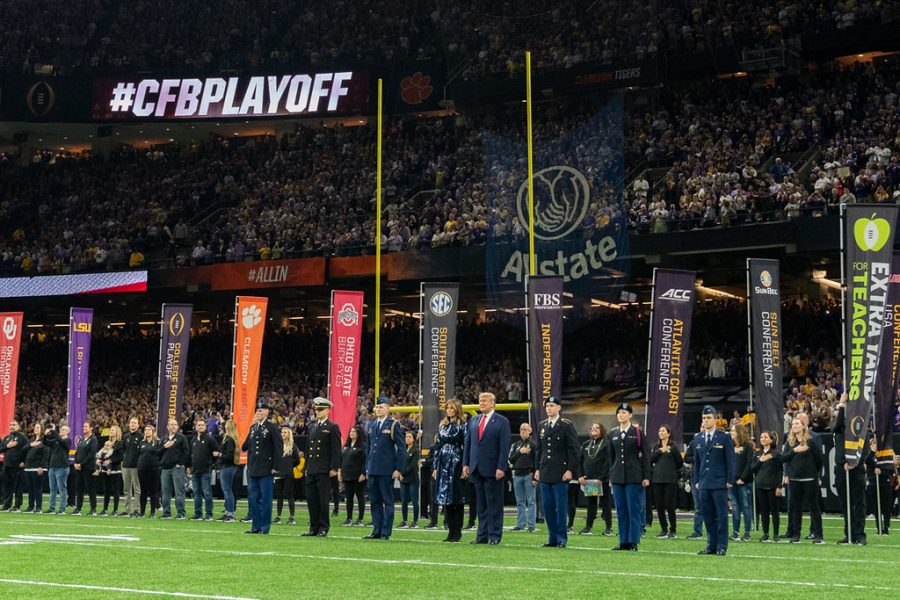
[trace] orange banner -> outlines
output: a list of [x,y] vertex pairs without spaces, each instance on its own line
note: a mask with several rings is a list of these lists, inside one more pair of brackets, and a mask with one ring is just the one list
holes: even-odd
[[14,418],[16,394],[17,372],[22,331],[23,312],[14,313],[0,313],[0,431],[4,436],[8,430],[9,424]]
[[[267,298],[257,297],[237,296],[235,306],[235,329],[233,363],[232,406],[233,418],[237,425],[239,438],[243,442],[249,432],[254,416],[259,380],[259,372],[266,318]],[[242,463],[246,461],[246,456],[242,454]]]

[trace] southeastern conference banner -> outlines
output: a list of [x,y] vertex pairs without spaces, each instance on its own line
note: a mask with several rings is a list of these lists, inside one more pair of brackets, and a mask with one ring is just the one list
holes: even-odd
[[562,392],[563,360],[563,277],[526,277],[527,334],[530,383],[531,416],[533,426],[546,418],[544,403],[550,396],[560,397]]
[[74,460],[74,451],[78,443],[83,437],[83,426],[87,418],[87,401],[88,379],[92,327],[93,309],[72,307],[70,311],[70,327],[67,395],[68,399],[66,424],[71,428],[72,449],[70,451],[70,460]]
[[658,441],[658,429],[666,424],[671,430],[673,440],[683,439],[683,422],[685,391],[688,367],[690,337],[694,298],[695,272],[660,269],[655,268],[651,325],[647,393],[647,414],[646,437],[651,445]]
[[884,323],[898,210],[897,205],[865,204],[842,205],[842,223],[843,233],[841,241],[845,275],[843,306],[845,325],[844,339],[845,375],[848,397],[846,408],[845,450],[847,463],[852,467],[858,464],[865,441],[871,415]]
[[455,370],[459,284],[423,283],[421,287],[422,303],[422,318],[420,330],[421,368],[420,372],[422,413],[423,447],[430,448],[437,433],[439,424],[448,399],[455,398]]
[[900,361],[900,254],[893,254],[886,309],[884,315],[884,329],[882,340],[881,352],[876,380],[875,401],[875,431],[877,443],[877,461],[883,468],[892,467],[894,458],[893,439],[894,416],[896,411],[895,402],[898,387],[898,361]]
[[165,435],[168,419],[180,420],[184,393],[184,381],[186,370],[192,320],[192,304],[163,304],[162,315],[158,384],[157,393],[157,433],[160,438]]
[[363,304],[364,292],[333,290],[332,301],[328,385],[329,400],[333,403],[330,417],[339,427],[343,442],[348,438],[350,428],[355,424],[357,410],[357,393],[360,362]]
[[[249,432],[255,414],[260,367],[268,299],[261,297],[237,296],[235,304],[235,328],[233,362],[232,403],[232,413],[238,429],[239,439],[243,442]],[[242,454],[242,462],[246,459]]]
[[23,312],[0,313],[0,432],[6,433],[10,422],[14,419],[16,394],[17,373],[22,333]]
[[776,444],[780,444],[783,428],[783,394],[782,327],[780,297],[780,264],[778,260],[758,259],[748,259],[749,295],[751,301],[748,307],[751,313],[752,348],[751,352],[752,360],[751,364],[754,407],[757,413],[756,436],[763,431],[772,432],[776,435]]

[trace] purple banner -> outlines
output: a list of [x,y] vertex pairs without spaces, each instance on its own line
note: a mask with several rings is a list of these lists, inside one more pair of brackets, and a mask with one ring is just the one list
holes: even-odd
[[87,395],[93,309],[79,308],[70,308],[70,319],[69,359],[68,363],[67,414],[66,422],[71,429],[72,448],[70,452],[70,463],[74,458],[74,451],[78,443],[83,437],[83,426],[87,418]]
[[543,402],[551,396],[560,397],[562,392],[563,298],[563,278],[555,276],[526,278],[527,333],[531,411],[532,424],[535,425],[546,418]]
[[655,269],[651,316],[648,368],[646,437],[651,446],[658,441],[658,429],[663,425],[667,425],[671,431],[672,439],[680,443],[683,438],[683,409],[688,366],[689,346],[694,296],[695,272]]
[[184,385],[192,319],[192,305],[184,304],[163,304],[162,314],[157,401],[157,434],[161,437],[165,436],[167,421],[173,418],[180,421],[183,403]]
[[894,254],[892,258],[891,272],[884,315],[884,326],[880,356],[875,387],[875,412],[874,419],[877,444],[877,462],[884,468],[893,468],[894,453],[892,435],[896,410],[895,401],[900,380],[898,376],[898,361],[900,361],[900,254]]

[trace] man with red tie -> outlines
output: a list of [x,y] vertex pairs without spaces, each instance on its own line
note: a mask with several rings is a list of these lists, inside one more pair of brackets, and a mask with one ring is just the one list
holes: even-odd
[[494,410],[496,401],[494,393],[484,392],[479,395],[478,401],[481,414],[477,417],[469,420],[469,428],[464,447],[462,478],[471,478],[475,489],[478,518],[478,530],[473,544],[499,544],[502,536],[504,497],[503,481],[508,467],[507,459],[511,443],[511,437],[509,421]]

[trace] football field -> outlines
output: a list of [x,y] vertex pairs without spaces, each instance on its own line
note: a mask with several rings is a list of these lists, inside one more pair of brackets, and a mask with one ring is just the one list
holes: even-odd
[[[308,523],[306,513],[299,510],[297,526],[274,525],[269,536],[243,535],[246,524],[232,523],[0,513],[0,598],[49,598],[148,597],[236,599],[393,597],[397,598],[640,598],[652,594],[674,599],[692,597],[789,598],[896,598],[900,597],[900,535],[877,537],[870,519],[868,547],[839,546],[841,520],[825,518],[826,545],[747,542],[732,542],[726,557],[695,555],[705,543],[683,539],[690,531],[690,521],[682,519],[677,540],[657,540],[658,526],[651,527],[638,552],[610,552],[616,538],[598,536],[571,535],[567,549],[539,548],[547,536],[541,525],[536,533],[505,533],[501,546],[469,545],[475,533],[466,531],[461,544],[441,543],[446,531],[395,530],[390,541],[362,540],[367,528],[333,526],[328,539],[299,537]],[[575,528],[584,526],[581,510]]]

